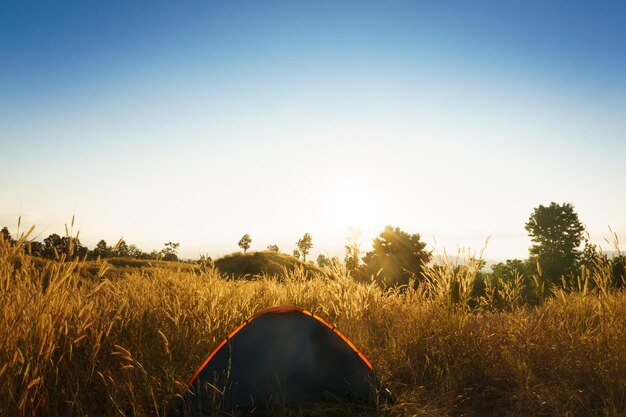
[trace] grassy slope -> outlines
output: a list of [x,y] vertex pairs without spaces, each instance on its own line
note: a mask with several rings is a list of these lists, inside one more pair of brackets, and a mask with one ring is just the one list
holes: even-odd
[[[99,284],[76,275],[77,263],[52,264],[46,269],[36,268],[13,248],[0,246],[0,416],[66,416],[161,415],[168,402],[221,339],[232,329],[260,309],[279,304],[296,304],[319,314],[340,328],[370,359],[379,375],[395,392],[398,402],[382,412],[389,415],[470,416],[525,416],[570,415],[624,416],[626,405],[626,293],[592,294],[564,293],[536,308],[515,308],[511,313],[455,308],[418,292],[386,293],[375,286],[357,283],[344,276],[305,278],[301,271],[284,276],[283,282],[267,278],[252,281],[226,280],[214,269],[190,271],[154,268],[148,280],[144,272],[130,270],[123,279],[105,280]],[[22,258],[18,269],[15,258]]]
[[312,263],[304,262],[290,255],[275,252],[265,251],[243,253],[239,252],[226,256],[215,261],[215,265],[221,273],[227,276],[243,277],[247,276],[270,275],[282,275],[287,271],[292,272],[298,269],[305,271],[307,275],[312,276],[317,273],[323,273],[323,271]]
[[[163,269],[170,270],[174,272],[183,271],[192,272],[198,269],[197,265],[192,263],[176,262],[170,262],[155,260],[148,260],[120,257],[108,258],[103,261],[85,261],[80,263],[76,271],[79,275],[85,278],[94,279],[98,278],[104,264],[106,268],[106,278],[120,278],[130,272],[144,272],[148,274],[155,269]],[[32,266],[40,270],[49,270],[51,265],[58,269],[60,265],[58,262],[38,257],[28,257],[29,261]],[[14,266],[19,269],[24,258],[22,257],[13,257]]]

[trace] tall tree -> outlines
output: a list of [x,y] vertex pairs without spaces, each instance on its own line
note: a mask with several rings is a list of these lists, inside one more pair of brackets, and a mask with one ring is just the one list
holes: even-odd
[[244,250],[244,254],[250,248],[251,242],[251,238],[249,234],[244,234],[238,243],[238,246]]
[[552,201],[549,206],[540,205],[534,209],[525,227],[534,244],[529,248],[530,259],[535,261],[541,269],[543,277],[553,282],[559,282],[562,276],[572,274],[576,269],[581,258],[580,246],[583,238],[584,227],[577,215],[572,204],[567,203],[559,204]]
[[422,279],[423,266],[431,260],[431,252],[425,250],[426,243],[422,242],[419,234],[409,234],[396,227],[386,226],[377,238],[373,239],[373,249],[366,254],[363,260],[364,264],[360,269],[363,278],[376,277],[378,281],[387,286],[406,285],[412,277],[417,280]]
[[356,272],[359,266],[360,262],[360,244],[358,240],[361,233],[360,229],[354,228],[350,228],[348,232],[348,236],[346,238],[347,244],[345,245],[346,255],[344,259],[345,264],[348,271]]
[[306,262],[306,257],[309,253],[311,248],[313,247],[311,235],[309,233],[305,233],[302,238],[297,241],[297,246],[301,255],[302,255],[304,261]]

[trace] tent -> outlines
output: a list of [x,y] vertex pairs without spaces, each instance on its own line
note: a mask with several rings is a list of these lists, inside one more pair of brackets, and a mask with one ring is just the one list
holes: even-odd
[[176,405],[174,415],[211,415],[214,410],[227,410],[266,409],[275,405],[288,406],[298,406],[309,403],[328,402],[375,405],[380,388],[369,361],[350,341],[333,326],[318,316],[296,306],[280,306],[264,310],[251,317],[231,332],[206,359],[188,383],[188,389]]

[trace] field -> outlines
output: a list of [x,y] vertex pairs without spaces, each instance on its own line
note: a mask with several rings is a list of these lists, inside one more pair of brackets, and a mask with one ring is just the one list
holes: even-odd
[[[599,286],[574,291],[554,290],[554,294],[535,307],[513,305],[495,309],[488,299],[452,303],[446,291],[451,281],[472,279],[458,275],[453,268],[432,271],[429,290],[384,291],[375,284],[357,283],[339,268],[309,279],[303,271],[285,272],[279,280],[265,275],[253,280],[226,280],[212,265],[156,264],[149,268],[112,268],[105,262],[87,265],[79,261],[40,263],[23,254],[18,245],[10,245],[0,239],[0,412],[1,416],[164,416],[171,398],[185,389],[185,383],[208,354],[227,333],[257,311],[277,304],[295,304],[314,312],[336,325],[371,360],[378,375],[396,396],[396,403],[360,414],[400,416],[622,416],[626,414],[626,293]],[[600,267],[589,276],[597,284],[602,284],[604,270]],[[318,414],[341,413],[346,410],[321,410]],[[81,271],[91,267],[89,278]]]

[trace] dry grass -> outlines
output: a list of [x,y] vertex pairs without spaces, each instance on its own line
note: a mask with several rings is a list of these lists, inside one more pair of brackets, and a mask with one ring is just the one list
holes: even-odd
[[[49,263],[39,268],[16,246],[0,240],[0,414],[4,416],[160,416],[206,356],[228,332],[257,311],[278,304],[297,304],[331,321],[367,355],[380,376],[398,397],[395,404],[379,411],[383,415],[456,416],[622,416],[626,414],[626,293],[608,290],[555,291],[557,295],[535,308],[516,306],[504,312],[483,308],[489,299],[471,304],[464,280],[475,279],[467,270],[439,269],[427,289],[383,292],[378,286],[354,282],[340,269],[310,280],[298,271],[276,280],[265,276],[253,281],[224,280],[210,265],[195,271],[157,268],[127,272],[122,278],[107,279],[107,264],[101,263],[95,281],[80,277],[81,262]],[[454,303],[448,293],[456,281],[462,293]]]

